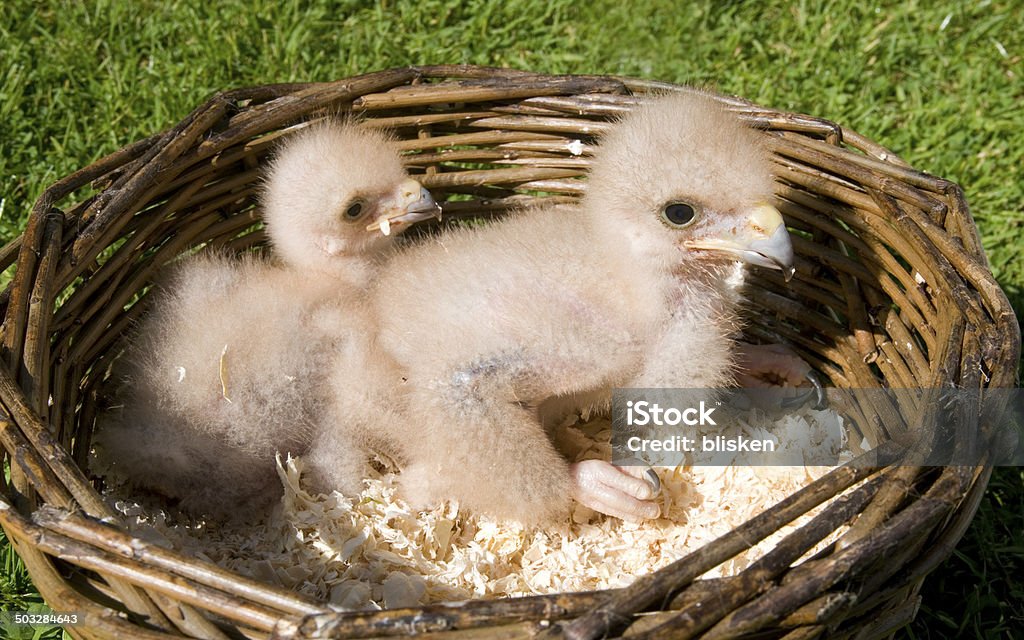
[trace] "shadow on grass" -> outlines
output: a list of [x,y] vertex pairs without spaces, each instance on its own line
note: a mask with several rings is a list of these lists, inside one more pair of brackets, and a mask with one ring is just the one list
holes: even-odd
[[921,591],[922,603],[918,616],[912,624],[896,637],[925,640],[964,638],[1018,638],[1024,626],[1024,469],[1013,467],[995,468],[991,481],[973,522],[951,557],[938,567],[926,580]]

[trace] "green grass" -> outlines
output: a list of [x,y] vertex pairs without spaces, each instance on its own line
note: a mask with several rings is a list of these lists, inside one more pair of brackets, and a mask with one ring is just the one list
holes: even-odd
[[[363,2],[141,2],[43,3],[5,1],[0,38],[0,241],[17,234],[35,197],[52,181],[131,141],[174,123],[212,92],[229,87],[287,81],[328,80],[385,67],[432,63],[476,63],[554,72],[621,74],[711,86],[775,107],[814,114],[836,120],[888,146],[917,167],[963,184],[995,273],[1020,315],[1024,307],[1024,184],[1019,167],[1024,141],[1024,5],[1018,2],[692,2],[467,1]],[[1024,621],[1024,480],[1019,469],[998,470],[972,527],[957,552],[926,584],[922,614],[906,635],[914,638],[1009,637]],[[10,579],[2,586],[3,607],[28,587]]]
[[[47,613],[51,611],[32,584],[28,571],[10,544],[4,531],[0,528],[0,612],[12,612]],[[15,640],[57,640],[65,636],[60,627],[50,625],[31,627],[26,626],[12,627],[0,625],[0,638]],[[4,466],[4,478],[7,483],[10,479],[9,468]]]

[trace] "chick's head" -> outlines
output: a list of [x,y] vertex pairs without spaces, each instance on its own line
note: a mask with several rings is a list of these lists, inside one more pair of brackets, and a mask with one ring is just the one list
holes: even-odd
[[793,252],[780,214],[770,203],[774,191],[771,167],[761,136],[707,94],[679,93],[661,96],[639,106],[615,125],[603,138],[594,159],[583,207],[594,223],[626,239],[635,254],[654,261],[666,271],[739,260],[784,271],[788,276],[792,271]]
[[350,122],[325,121],[311,125],[290,137],[276,154],[263,189],[263,214],[269,237],[276,253],[287,265],[331,272],[346,257],[365,257],[386,248],[393,240],[393,234],[402,231],[414,222],[438,215],[439,209],[428,192],[406,173],[394,142],[382,132]]

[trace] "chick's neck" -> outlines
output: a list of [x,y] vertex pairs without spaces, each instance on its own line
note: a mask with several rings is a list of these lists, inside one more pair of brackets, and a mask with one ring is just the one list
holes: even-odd
[[377,261],[374,256],[364,255],[324,255],[317,256],[315,260],[310,260],[306,266],[307,277],[310,282],[321,281],[325,287],[334,287],[341,285],[362,288],[366,288],[371,282],[378,269]]

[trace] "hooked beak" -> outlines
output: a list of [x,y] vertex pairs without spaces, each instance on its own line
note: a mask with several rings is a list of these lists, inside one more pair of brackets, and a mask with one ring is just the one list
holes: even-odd
[[441,208],[433,199],[430,193],[415,180],[407,179],[401,183],[397,189],[382,200],[380,213],[376,219],[366,227],[367,232],[379,229],[383,236],[389,236],[393,227],[403,227],[424,220],[432,218],[441,219]]
[[734,240],[718,239],[710,239],[691,241],[684,243],[689,248],[700,249],[725,253],[747,263],[782,271],[786,281],[790,280],[795,272],[793,249],[782,216],[775,207],[765,203],[752,208],[746,227],[738,232]]

